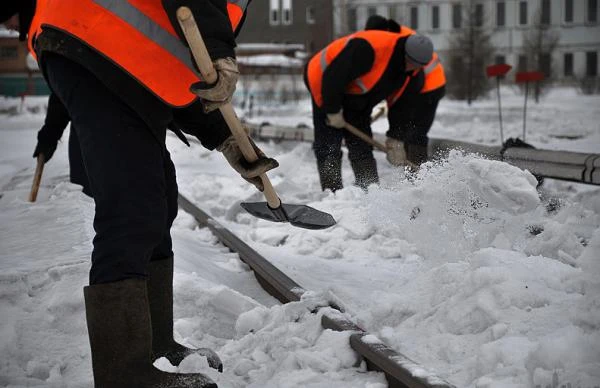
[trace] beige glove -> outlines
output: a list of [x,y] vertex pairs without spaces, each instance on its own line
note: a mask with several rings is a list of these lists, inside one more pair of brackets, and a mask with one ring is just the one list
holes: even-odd
[[236,85],[239,76],[239,72],[236,59],[229,57],[215,60],[213,64],[218,76],[217,81],[213,84],[208,84],[204,82],[200,82],[193,84],[190,88],[191,91],[202,99],[205,112],[209,112],[217,109],[221,106],[231,101]]
[[407,156],[403,142],[392,138],[388,137],[385,144],[387,149],[386,158],[391,165],[396,166],[403,166],[408,164]]
[[239,173],[244,179],[256,186],[258,190],[263,191],[264,187],[260,176],[270,170],[279,166],[279,163],[275,159],[266,157],[262,150],[258,148],[251,138],[248,138],[254,149],[258,157],[258,159],[254,162],[248,162],[243,155],[234,137],[230,136],[216,149],[225,155],[224,156],[233,169]]
[[327,114],[326,123],[329,126],[340,129],[345,127],[346,123],[346,122],[343,115],[343,111],[342,110],[338,111],[340,112]]

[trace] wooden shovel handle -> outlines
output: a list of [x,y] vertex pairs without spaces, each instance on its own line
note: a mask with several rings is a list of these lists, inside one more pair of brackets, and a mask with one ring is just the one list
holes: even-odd
[[[191,11],[189,8],[184,6],[177,9],[177,18],[191,50],[204,81],[208,83],[214,83],[217,79],[218,75],[213,66],[212,62]],[[219,107],[219,109],[229,127],[243,154],[246,160],[250,162],[256,161],[258,157],[248,138],[248,136],[244,129],[235,112],[230,102]],[[281,202],[270,181],[266,174],[259,175],[265,187],[263,193],[269,206],[274,209],[281,207]]]
[[29,197],[29,202],[34,202],[36,201],[39,188],[43,171],[44,165],[44,161],[45,157],[41,152],[37,157],[37,162],[36,169],[34,175],[31,191]]
[[377,141],[365,133],[361,131],[357,128],[348,123],[346,123],[344,128],[367,143],[375,147],[384,152],[387,152],[387,147],[383,144]]

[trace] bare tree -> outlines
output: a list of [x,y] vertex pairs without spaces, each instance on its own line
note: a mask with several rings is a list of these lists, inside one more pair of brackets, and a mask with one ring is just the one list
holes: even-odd
[[552,68],[552,57],[560,38],[558,31],[551,29],[549,13],[541,7],[537,10],[532,28],[523,34],[523,44],[522,53],[527,59],[526,63],[531,65],[530,71],[538,71],[544,73],[544,81],[536,82],[535,91],[535,101],[539,103],[539,97],[546,88],[551,85],[554,76]]
[[483,3],[472,0],[463,0],[460,4],[461,9],[460,26],[454,25],[458,30],[449,37],[449,65],[446,69],[448,74],[447,91],[451,97],[462,100],[466,100],[469,104],[477,98],[486,95],[490,86],[485,74],[485,67],[490,63],[493,52],[491,41],[491,32],[486,29],[487,17],[484,12]]

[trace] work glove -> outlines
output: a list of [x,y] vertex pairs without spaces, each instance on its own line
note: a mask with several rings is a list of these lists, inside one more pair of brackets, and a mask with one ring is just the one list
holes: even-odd
[[343,115],[343,111],[341,110],[336,113],[331,113],[327,114],[326,123],[329,126],[340,129],[345,127],[346,123],[346,122]]
[[33,158],[37,158],[40,153],[44,155],[44,163],[50,160],[54,153],[57,147],[58,139],[46,130],[44,126],[38,133],[37,137],[38,141],[33,154]]
[[387,137],[385,145],[387,149],[386,158],[391,165],[396,166],[403,166],[408,164],[407,156],[403,142],[393,138]]
[[197,95],[202,99],[205,112],[207,113],[217,109],[221,106],[231,101],[236,85],[239,76],[239,72],[236,59],[229,57],[217,59],[213,63],[218,77],[215,83],[209,84],[203,81],[192,84],[190,88],[191,92]]
[[279,164],[275,159],[266,157],[262,150],[258,148],[251,138],[248,138],[258,157],[256,161],[252,162],[248,162],[243,155],[234,137],[230,136],[216,149],[225,155],[224,156],[233,169],[239,173],[243,178],[254,185],[261,192],[265,189],[259,176],[279,166]]

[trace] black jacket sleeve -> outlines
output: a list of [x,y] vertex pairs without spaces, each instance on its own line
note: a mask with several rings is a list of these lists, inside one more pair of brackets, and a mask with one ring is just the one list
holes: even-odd
[[163,6],[174,28],[183,42],[187,43],[179,25],[176,15],[177,9],[182,6],[187,6],[192,12],[212,60],[227,57],[235,57],[234,49],[235,45],[235,40],[227,10],[227,0],[162,0]]
[[201,103],[197,101],[185,108],[177,109],[173,109],[173,126],[180,129],[187,134],[194,136],[200,141],[205,148],[212,150],[219,146],[223,141],[232,134],[219,109],[205,114]]
[[38,136],[48,141],[57,142],[61,137],[66,127],[70,121],[70,117],[66,109],[58,97],[53,92],[48,99],[48,107],[44,124],[40,130]]
[[339,111],[342,107],[343,97],[345,88],[350,82],[369,71],[373,65],[375,58],[375,52],[369,43],[363,39],[357,38],[351,40],[326,69],[323,75],[322,89],[323,103],[323,110],[327,113],[334,113]]

